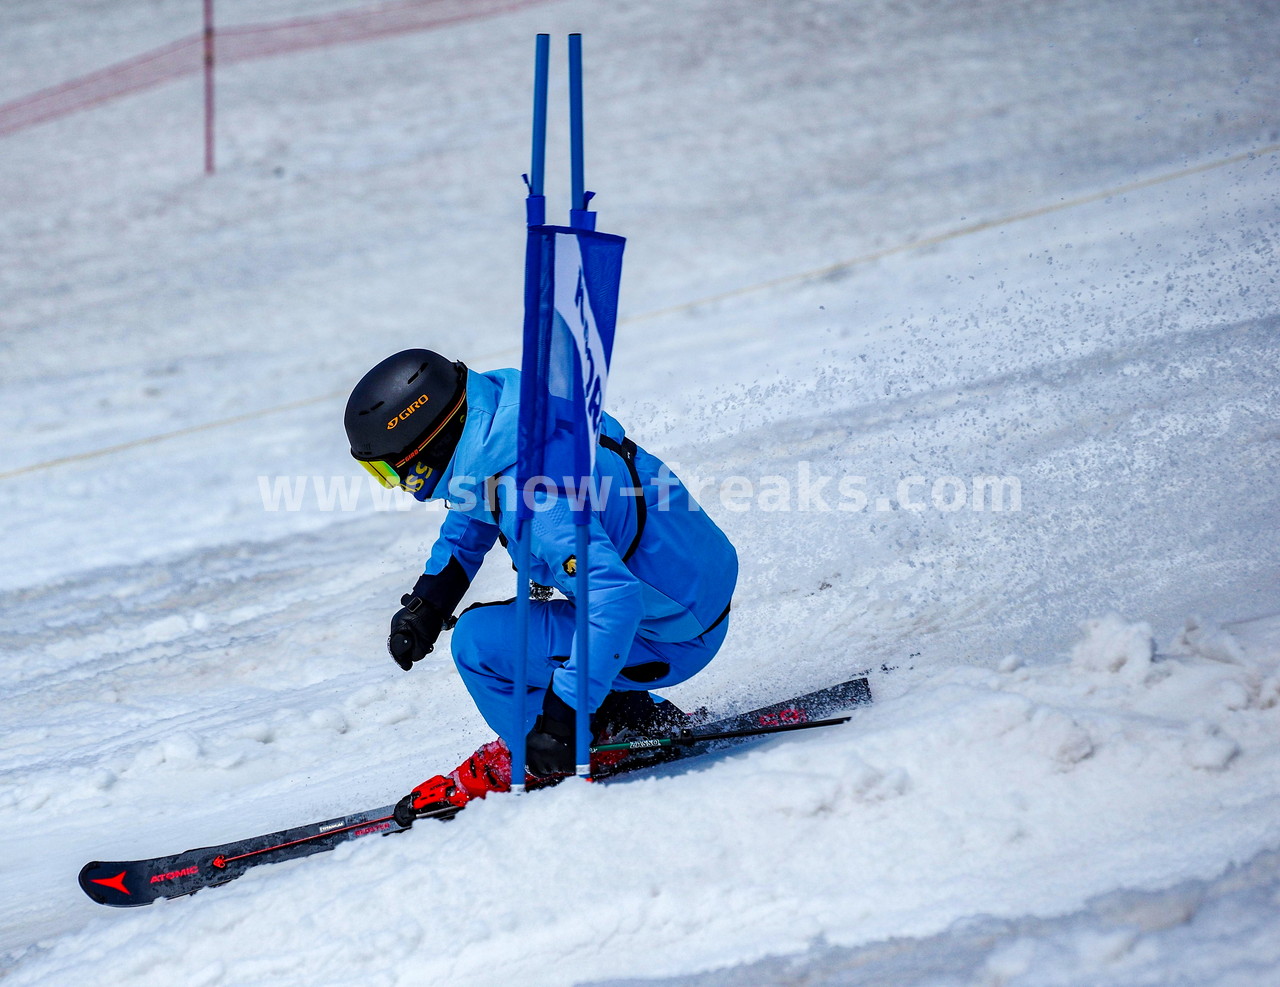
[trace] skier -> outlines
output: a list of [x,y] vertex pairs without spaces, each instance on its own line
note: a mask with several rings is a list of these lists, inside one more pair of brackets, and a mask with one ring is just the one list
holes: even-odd
[[[620,423],[605,413],[593,477],[598,491],[589,528],[591,650],[588,689],[593,737],[639,735],[682,727],[687,716],[648,690],[682,683],[711,662],[725,638],[738,561],[732,544],[664,464],[627,438]],[[388,650],[404,671],[431,652],[495,540],[514,555],[516,508],[515,478],[520,371],[508,368],[480,374],[427,349],[410,349],[392,355],[370,370],[353,389],[344,416],[351,452],[384,486],[405,488],[418,500],[445,499],[449,508],[422,575],[391,620]],[[402,811],[418,812],[445,804],[460,805],[510,787],[510,742],[526,737],[527,785],[544,784],[574,771],[576,682],[580,673],[575,632],[575,537],[572,511],[565,500],[545,493],[534,503],[531,532],[533,600],[530,606],[526,716],[517,722],[513,685],[520,652],[515,642],[515,601],[473,604],[458,617],[451,642],[454,662],[482,716],[498,735],[449,774],[426,780],[401,802]],[[550,599],[553,588],[565,598]]]

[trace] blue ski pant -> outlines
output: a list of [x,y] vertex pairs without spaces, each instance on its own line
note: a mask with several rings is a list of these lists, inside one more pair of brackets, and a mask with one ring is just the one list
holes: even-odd
[[[476,606],[464,612],[454,627],[451,646],[455,664],[476,706],[490,727],[510,746],[517,737],[524,737],[534,724],[555,671],[568,659],[575,632],[575,606],[571,600],[558,599],[549,601],[531,601],[527,662],[527,691],[523,724],[516,722],[513,684],[521,650],[516,633],[516,606],[514,601]],[[617,690],[646,690],[674,685],[691,677],[711,662],[726,637],[728,617],[694,640],[672,643],[637,637],[623,667],[611,686]]]

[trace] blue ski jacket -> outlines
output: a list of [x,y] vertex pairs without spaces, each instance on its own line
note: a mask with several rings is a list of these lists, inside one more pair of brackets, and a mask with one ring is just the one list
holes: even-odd
[[[664,463],[626,439],[622,426],[606,413],[594,473],[598,492],[589,529],[591,655],[588,693],[591,710],[599,706],[623,667],[636,636],[662,642],[685,642],[697,638],[726,617],[739,568],[735,548]],[[500,540],[514,558],[516,511],[515,479],[520,371],[507,369],[483,373],[467,371],[467,419],[454,455],[433,488],[415,493],[419,500],[444,499],[449,509],[426,565],[426,574],[438,574],[454,559],[472,580],[494,542]],[[570,504],[562,497],[541,497],[531,523],[532,581],[557,588],[572,601],[576,591],[575,528]],[[554,675],[553,686],[558,695],[574,706],[579,669],[576,640],[568,660]]]

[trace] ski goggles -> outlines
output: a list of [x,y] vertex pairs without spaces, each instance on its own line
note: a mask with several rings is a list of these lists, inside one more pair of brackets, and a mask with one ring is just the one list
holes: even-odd
[[406,452],[391,459],[357,460],[379,483],[388,488],[400,487],[414,493],[422,489],[433,475],[448,465],[463,429],[466,417],[466,393],[464,387],[452,406],[435,426],[428,430],[424,437]]

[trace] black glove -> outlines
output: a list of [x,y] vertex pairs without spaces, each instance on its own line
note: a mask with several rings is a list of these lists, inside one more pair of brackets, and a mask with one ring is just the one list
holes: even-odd
[[540,777],[573,774],[576,767],[576,711],[569,706],[548,685],[541,713],[526,738],[526,768],[529,773]]
[[392,617],[388,642],[388,650],[398,666],[407,671],[413,664],[432,652],[434,644],[444,627],[447,615],[417,595],[417,586],[414,594],[406,594],[401,598],[402,608]]
[[387,649],[398,665],[406,671],[432,651],[436,640],[443,629],[452,628],[452,613],[466,592],[470,581],[460,563],[452,557],[439,574],[424,574],[419,577],[411,593],[401,598],[402,609],[392,618]]

